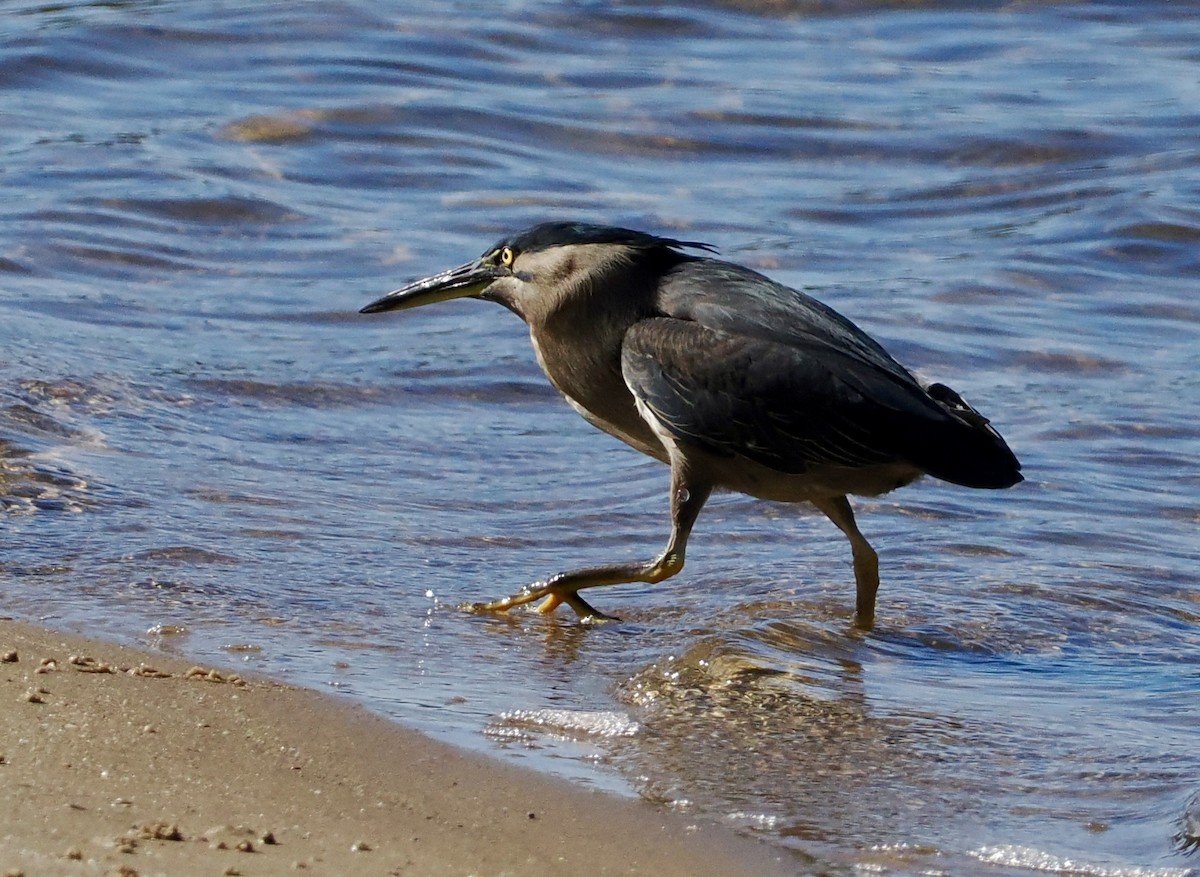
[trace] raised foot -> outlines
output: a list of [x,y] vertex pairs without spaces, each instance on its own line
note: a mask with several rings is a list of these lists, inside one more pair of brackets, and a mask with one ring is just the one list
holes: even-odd
[[591,605],[574,591],[560,592],[547,587],[525,589],[517,594],[496,601],[462,604],[460,608],[473,614],[494,613],[506,613],[513,608],[526,605],[543,598],[543,602],[533,610],[540,614],[550,614],[560,605],[564,603],[574,610],[581,619],[592,621],[619,621],[620,619],[602,612]]
[[550,594],[536,610],[542,614],[549,614],[562,602],[571,607],[582,620],[594,622],[614,622],[621,621],[618,617],[606,614],[598,610],[586,601],[576,592],[562,595]]

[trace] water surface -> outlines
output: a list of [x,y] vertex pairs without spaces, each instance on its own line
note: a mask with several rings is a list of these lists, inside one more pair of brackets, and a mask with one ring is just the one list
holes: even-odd
[[[484,751],[732,824],[788,849],[801,873],[1193,875],[1200,813],[1200,690],[1198,277],[1200,265],[1200,17],[1194,4],[483,3],[371,4],[348,0],[287,5],[232,3],[6,4],[0,36],[0,569],[4,612],[332,688],[398,720]],[[853,587],[846,541],[816,512],[725,496],[704,510],[684,574],[658,586],[626,585],[595,597],[624,622],[591,628],[566,617],[478,618],[455,610],[460,602],[498,596],[562,568],[657,554],[667,537],[666,470],[587,426],[545,384],[518,320],[475,301],[370,319],[356,309],[401,282],[464,261],[510,230],[566,217],[699,239],[840,309],[925,377],[948,381],[997,423],[1024,462],[1028,481],[1010,492],[975,492],[929,482],[856,507],[884,567],[877,630],[865,636],[850,627]]]

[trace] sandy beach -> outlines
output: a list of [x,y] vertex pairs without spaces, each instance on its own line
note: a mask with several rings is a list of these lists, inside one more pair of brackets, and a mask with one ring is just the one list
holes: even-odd
[[321,694],[173,658],[0,620],[0,780],[4,811],[0,823],[0,875],[139,875],[265,875],[305,873],[328,875],[755,875],[791,873],[772,850],[718,825],[703,825],[651,805],[582,789],[439,743]]

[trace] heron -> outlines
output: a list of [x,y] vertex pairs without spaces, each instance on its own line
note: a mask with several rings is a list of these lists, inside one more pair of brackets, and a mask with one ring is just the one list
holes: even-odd
[[879,557],[859,529],[848,496],[878,497],[927,475],[962,487],[1004,489],[1022,481],[1020,462],[988,420],[945,383],[923,384],[853,322],[814,298],[740,265],[719,259],[710,244],[583,222],[546,222],[501,239],[476,259],[393,290],[362,308],[362,314],[408,309],[464,297],[499,303],[526,322],[537,361],[553,386],[591,424],[670,467],[670,536],[662,553],[653,559],[557,573],[502,599],[468,606],[478,612],[502,612],[539,601],[536,611],[548,614],[564,603],[586,620],[609,619],[579,594],[586,589],[632,582],[658,583],[680,572],[696,519],[713,491],[731,491],[770,501],[812,504],[849,539],[856,588],[855,624],[868,631],[873,626],[879,581]]

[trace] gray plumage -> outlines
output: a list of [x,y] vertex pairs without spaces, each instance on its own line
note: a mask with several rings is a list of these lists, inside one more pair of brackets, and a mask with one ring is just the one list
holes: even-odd
[[928,474],[967,487],[1003,488],[1021,481],[1020,464],[990,423],[951,389],[939,383],[924,387],[867,334],[828,306],[747,268],[689,251],[712,249],[705,244],[580,223],[546,223],[495,243],[480,259],[397,290],[363,308],[368,313],[469,296],[501,303],[526,321],[539,362],[553,384],[583,416],[598,427],[672,467],[672,537],[658,559],[560,574],[506,599],[473,608],[500,611],[545,597],[541,612],[565,602],[582,615],[604,617],[578,595],[579,589],[632,581],[660,581],[682,568],[686,543],[698,512],[713,489],[730,489],[769,500],[813,503],[849,537],[854,557],[859,625],[871,626],[878,583],[878,559],[857,528],[846,495],[880,495]]

